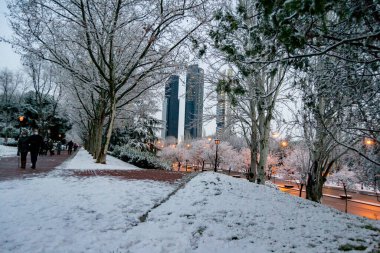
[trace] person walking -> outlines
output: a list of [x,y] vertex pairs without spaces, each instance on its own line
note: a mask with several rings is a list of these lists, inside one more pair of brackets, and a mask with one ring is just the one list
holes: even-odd
[[21,163],[20,167],[21,169],[25,169],[26,165],[27,154],[29,150],[28,135],[28,131],[25,129],[23,129],[19,138],[18,143],[18,148],[17,155],[20,156],[21,156]]
[[72,154],[73,146],[74,144],[72,140],[70,140],[67,144],[68,151],[68,155],[71,155]]
[[62,143],[63,142],[59,141],[57,143],[57,155],[60,155],[62,148]]
[[38,130],[36,129],[35,129],[32,135],[28,138],[29,148],[31,155],[31,161],[32,165],[31,168],[34,169],[36,168],[36,164],[38,155],[42,144],[43,142],[43,137],[38,134]]
[[76,152],[79,146],[77,143],[74,143],[74,147],[73,145],[74,149],[74,152]]

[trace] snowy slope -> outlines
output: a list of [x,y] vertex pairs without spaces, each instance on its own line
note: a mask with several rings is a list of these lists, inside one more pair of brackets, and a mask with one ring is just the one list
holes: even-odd
[[[348,244],[365,247],[365,252],[371,252],[380,240],[380,222],[345,214],[330,208],[291,196],[269,187],[255,185],[246,181],[211,172],[199,174],[161,205],[152,210],[153,206],[160,202],[176,189],[178,185],[152,181],[124,180],[108,177],[74,177],[66,168],[93,168],[93,159],[81,150],[78,155],[53,173],[26,179],[0,182],[0,252],[22,253],[27,252],[142,252],[146,253],[163,252],[259,252],[339,252],[338,247]],[[140,222],[139,217],[151,210],[145,222]],[[109,160],[109,166],[117,167],[118,161]]]
[[[338,252],[339,247],[346,244],[367,246],[367,253],[380,242],[380,225],[379,221],[373,221],[342,213],[333,209],[277,191],[269,187],[255,185],[249,182],[219,174],[211,173],[203,173],[195,178],[184,188],[163,205],[151,212],[147,221],[127,232],[128,242],[121,248],[122,252],[162,252],[260,252]],[[369,224],[368,228],[379,229],[375,231],[363,227]]]

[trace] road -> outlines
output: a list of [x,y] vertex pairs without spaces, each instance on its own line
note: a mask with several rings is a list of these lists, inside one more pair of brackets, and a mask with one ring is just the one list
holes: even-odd
[[[368,195],[352,192],[347,193],[352,196],[352,199],[348,200],[348,213],[376,220],[380,220],[380,203],[375,195]],[[323,192],[322,204],[332,207],[339,210],[343,212],[345,211],[345,200],[338,197],[343,194],[344,196],[344,191],[339,189],[334,188],[324,187]],[[281,191],[286,192],[290,194],[295,196],[299,196],[299,191],[297,185],[293,183],[283,181],[276,179],[275,182],[280,188]],[[285,184],[295,186],[291,190],[283,187]],[[305,198],[305,192],[304,190],[301,197]]]

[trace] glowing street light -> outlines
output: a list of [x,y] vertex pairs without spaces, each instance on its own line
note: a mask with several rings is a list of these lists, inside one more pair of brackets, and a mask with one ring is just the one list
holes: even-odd
[[369,138],[365,138],[364,141],[365,145],[370,146],[374,145],[375,143],[375,141],[373,139]]
[[280,145],[282,148],[286,148],[289,144],[288,145],[288,141],[284,140],[283,139],[280,143]]

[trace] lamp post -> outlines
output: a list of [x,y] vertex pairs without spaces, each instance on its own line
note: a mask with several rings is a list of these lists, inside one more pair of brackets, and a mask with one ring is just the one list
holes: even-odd
[[19,131],[20,129],[19,133],[19,136],[21,136],[21,130],[24,123],[25,117],[23,116],[19,116],[18,118],[19,122],[19,127],[20,125]]
[[[364,139],[364,152],[366,157],[367,155],[367,151],[373,147],[371,146],[375,146],[376,143],[374,139],[366,137]],[[376,196],[378,201],[380,201],[380,200],[377,189],[378,189],[380,184],[379,185],[380,179],[380,174],[374,174],[374,187]],[[362,190],[363,188],[363,183],[362,185]]]
[[216,151],[215,161],[214,172],[217,172],[218,156],[218,145],[220,144],[220,140],[219,139],[215,139]]

